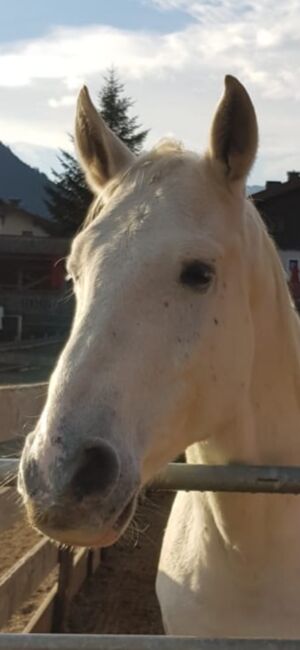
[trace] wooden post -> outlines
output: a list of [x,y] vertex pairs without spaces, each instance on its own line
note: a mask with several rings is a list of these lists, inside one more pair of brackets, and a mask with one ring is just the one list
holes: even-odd
[[94,556],[94,552],[93,550],[89,550],[88,552],[87,559],[87,578],[90,578],[93,574]]
[[55,633],[62,632],[64,627],[70,601],[70,589],[73,566],[73,551],[67,548],[60,547],[59,552],[59,565],[58,586],[54,604],[52,627],[52,632]]

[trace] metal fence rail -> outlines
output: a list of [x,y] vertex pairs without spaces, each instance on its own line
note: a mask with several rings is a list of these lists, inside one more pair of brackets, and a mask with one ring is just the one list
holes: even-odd
[[246,639],[201,639],[190,637],[142,636],[102,635],[54,635],[40,635],[0,634],[0,650],[300,650],[300,640]]
[[258,466],[231,464],[227,465],[193,465],[181,463],[170,463],[167,468],[156,477],[152,483],[153,487],[165,490],[204,491],[258,493],[283,493],[300,494],[300,467],[270,466]]
[[[12,634],[0,634],[0,650],[300,650],[300,640],[260,639],[203,639],[192,637],[188,637],[100,635]],[[239,465],[235,464],[222,466],[194,465],[172,463],[156,477],[151,484],[154,489],[167,490],[208,491],[262,493],[281,493],[300,494],[300,467],[260,466]],[[18,459],[0,459],[0,484],[15,484],[18,467]]]
[[[154,488],[162,490],[207,491],[259,493],[281,493],[300,494],[300,467],[236,465],[236,464],[211,466],[207,465],[191,465],[183,463],[170,463],[167,468],[156,477],[151,484]],[[0,484],[9,482],[11,484],[15,483],[18,466],[18,459],[0,459]]]

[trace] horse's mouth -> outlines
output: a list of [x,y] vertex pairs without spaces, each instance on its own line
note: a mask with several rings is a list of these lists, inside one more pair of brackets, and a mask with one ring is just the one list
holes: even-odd
[[74,510],[68,512],[67,508],[59,506],[49,512],[42,512],[33,504],[27,503],[27,513],[30,521],[33,526],[52,539],[63,544],[74,546],[95,547],[101,547],[110,546],[118,541],[130,523],[136,508],[139,490],[135,489],[123,507],[116,513],[114,518],[103,523],[99,529],[96,523],[89,523],[88,518],[84,523],[84,518],[74,517]]

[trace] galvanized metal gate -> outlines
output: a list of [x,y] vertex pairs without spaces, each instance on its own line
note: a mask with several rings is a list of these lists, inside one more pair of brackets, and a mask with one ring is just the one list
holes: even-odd
[[273,640],[216,639],[199,639],[191,637],[141,636],[65,635],[0,635],[0,650],[300,650],[300,641],[289,640],[285,641]]
[[[204,639],[189,637],[90,635],[21,634],[0,634],[0,650],[300,650],[300,640],[260,639]],[[260,466],[250,466],[233,464],[224,466],[190,465],[176,463],[168,466],[152,483],[153,488],[164,490],[207,491],[226,492],[282,494],[300,494],[300,467]],[[0,459],[0,481],[8,481],[10,476],[13,484],[18,465],[18,459]]]

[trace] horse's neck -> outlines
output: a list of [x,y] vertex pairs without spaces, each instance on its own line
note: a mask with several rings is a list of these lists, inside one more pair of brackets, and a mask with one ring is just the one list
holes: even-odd
[[[253,323],[255,342],[255,349],[252,375],[248,390],[243,400],[237,404],[235,412],[225,418],[219,430],[213,431],[205,443],[197,443],[187,450],[187,462],[217,464],[232,462],[252,464],[300,464],[300,329],[298,317],[292,306],[279,260],[266,234],[263,234],[263,245],[266,250],[260,269],[256,267],[256,271],[259,275],[258,293],[253,295]],[[209,494],[206,497],[218,529],[231,545],[246,547],[251,555],[254,543],[258,543],[261,522],[266,520],[265,512],[266,504],[270,504],[270,497],[254,497],[243,495]],[[277,499],[275,509],[282,503],[284,511],[283,497],[271,497]],[[245,531],[245,515],[247,519],[247,535]]]

